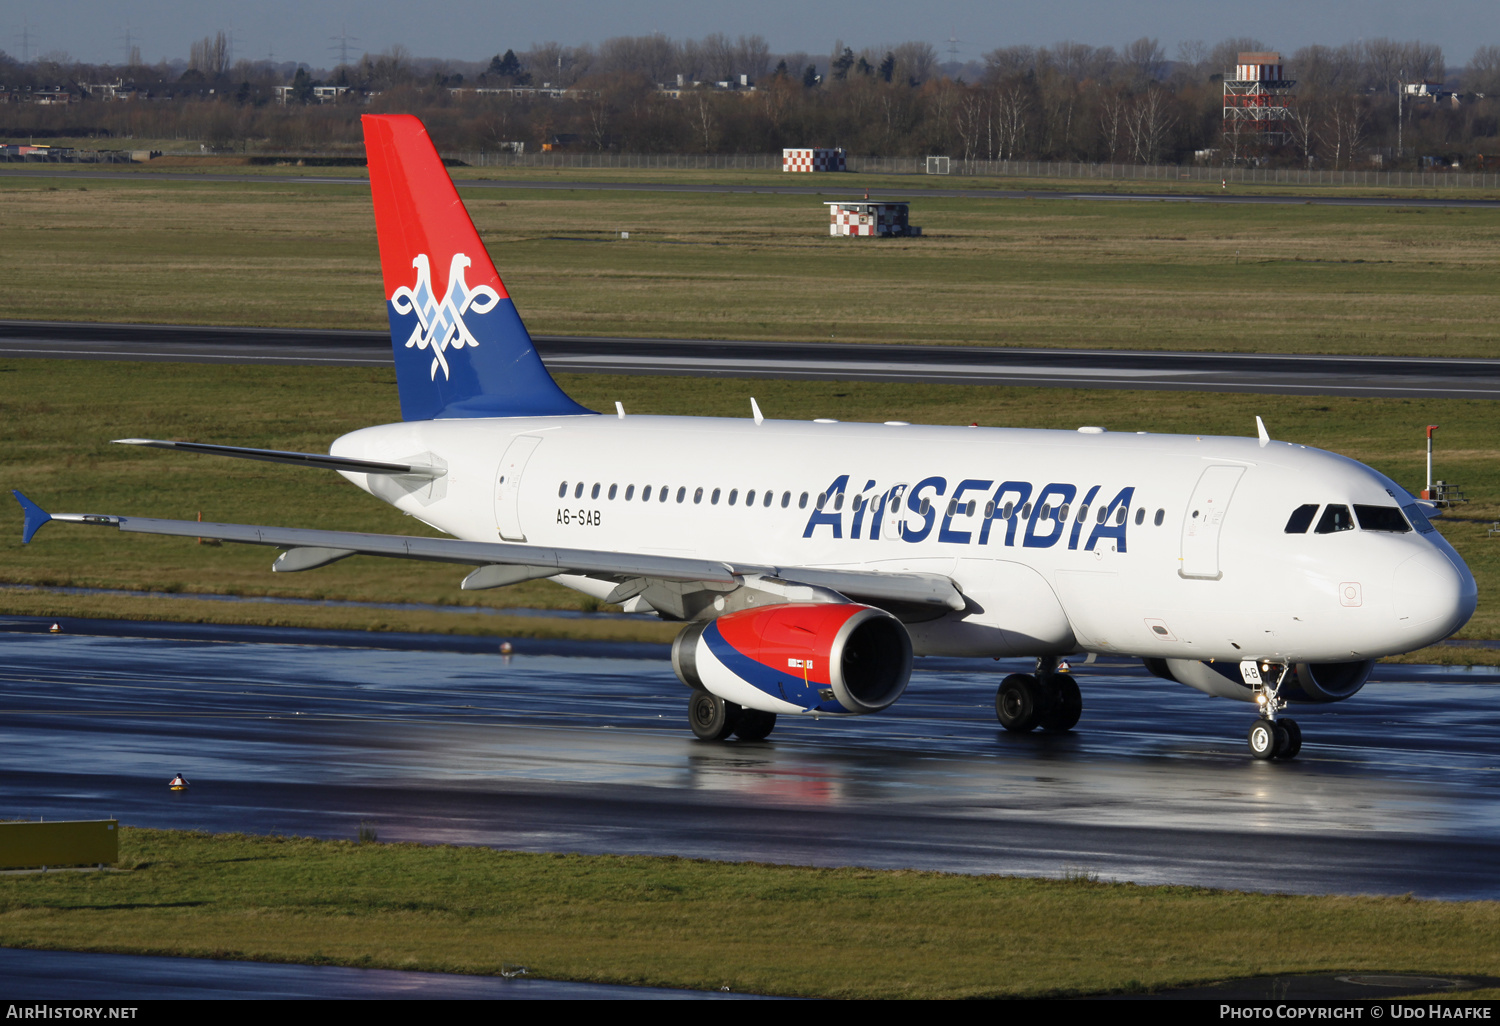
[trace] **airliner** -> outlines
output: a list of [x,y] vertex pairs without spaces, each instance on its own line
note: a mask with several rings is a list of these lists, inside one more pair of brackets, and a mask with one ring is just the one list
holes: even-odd
[[916,655],[1035,658],[1035,671],[1005,675],[994,698],[998,722],[1009,731],[1070,731],[1079,721],[1083,701],[1064,660],[1082,653],[1139,658],[1157,676],[1256,707],[1247,742],[1255,759],[1292,759],[1302,744],[1290,704],[1342,702],[1362,689],[1375,659],[1432,645],[1462,627],[1476,607],[1475,579],[1411,493],[1375,470],[1335,453],[1272,439],[1258,417],[1255,438],[1108,431],[1097,426],[1047,430],[767,419],[752,398],[743,418],[662,417],[587,410],[565,394],[546,370],[422,123],[409,115],[362,118],[403,420],[345,434],[324,455],[152,439],[121,439],[131,444],[329,469],[444,535],[418,537],[91,514],[49,514],[20,494],[26,543],[49,520],[278,547],[273,572],[304,572],[359,554],[471,566],[459,587],[474,591],[545,577],[597,599],[684,623],[671,652],[694,734],[705,741],[764,740],[780,717],[876,714],[903,696]]

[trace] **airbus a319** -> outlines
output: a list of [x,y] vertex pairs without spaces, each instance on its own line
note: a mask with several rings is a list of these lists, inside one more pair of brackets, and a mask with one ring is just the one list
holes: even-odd
[[1371,468],[1336,454],[1269,438],[1262,424],[1254,437],[926,426],[766,420],[754,403],[743,420],[592,413],[569,398],[550,377],[422,124],[409,116],[366,116],[363,124],[403,420],[338,437],[327,456],[136,438],[121,442],[329,469],[447,536],[426,538],[92,514],[48,514],[21,495],[27,543],[48,519],[280,547],[273,571],[307,571],[358,554],[473,565],[460,587],[481,590],[539,577],[685,625],[671,649],[695,734],[707,740],[766,738],[780,715],[876,714],[898,700],[909,684],[914,655],[1035,657],[1036,672],[1007,675],[995,695],[998,720],[1009,731],[1073,729],[1082,710],[1079,688],[1058,660],[1079,652],[1139,657],[1158,676],[1257,707],[1247,742],[1255,758],[1293,758],[1302,744],[1289,704],[1345,701],[1363,687],[1375,659],[1428,646],[1462,627],[1476,607],[1475,580],[1409,491]]

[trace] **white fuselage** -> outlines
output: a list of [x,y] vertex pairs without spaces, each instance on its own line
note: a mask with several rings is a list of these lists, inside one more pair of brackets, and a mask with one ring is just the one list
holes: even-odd
[[[435,481],[345,474],[352,482],[440,530],[463,539],[690,557],[737,564],[922,572],[952,577],[969,601],[969,609],[908,625],[917,654],[1042,655],[1082,650],[1163,658],[1329,662],[1364,659],[1413,650],[1448,636],[1473,614],[1476,585],[1461,559],[1437,532],[1352,530],[1286,534],[1290,512],[1304,504],[1399,507],[1415,500],[1386,477],[1346,457],[1289,443],[1225,437],[636,416],[422,420],[362,429],[335,441],[334,455],[385,461],[432,461],[448,471]],[[562,582],[603,598],[615,583],[568,576]]]

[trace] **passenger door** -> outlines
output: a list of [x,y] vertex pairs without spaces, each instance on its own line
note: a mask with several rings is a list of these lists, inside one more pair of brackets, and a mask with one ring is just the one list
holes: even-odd
[[1209,466],[1202,474],[1193,492],[1185,515],[1181,543],[1180,577],[1216,580],[1222,576],[1219,564],[1219,541],[1222,524],[1235,489],[1245,470],[1244,466]]
[[501,538],[508,541],[525,542],[519,511],[519,494],[525,466],[543,439],[537,436],[523,435],[514,438],[503,455],[497,475],[495,494],[495,511],[497,527]]

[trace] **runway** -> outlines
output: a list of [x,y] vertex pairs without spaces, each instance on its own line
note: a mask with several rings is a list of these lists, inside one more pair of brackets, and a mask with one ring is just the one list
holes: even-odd
[[[561,372],[899,382],[978,385],[1234,392],[1269,394],[1500,399],[1500,360],[1050,349],[556,336],[535,336],[535,345],[550,369]],[[0,321],[0,357],[339,366],[389,366],[393,363],[388,332],[328,331],[52,322]]]
[[[4,817],[116,817],[131,825],[354,838],[361,822],[375,823],[383,840],[477,844],[522,850],[668,854],[718,859],[1055,876],[1086,871],[1110,879],[1308,893],[1406,893],[1445,898],[1500,898],[1499,674],[1493,670],[1386,666],[1355,700],[1295,713],[1308,742],[1295,763],[1255,763],[1243,744],[1251,709],[1157,680],[1126,664],[1078,667],[1086,711],[1071,735],[1007,735],[993,719],[994,686],[1021,663],[921,659],[908,693],[889,713],[863,718],[783,719],[767,743],[699,743],[685,727],[686,694],[661,653],[637,647],[624,659],[605,646],[534,645],[516,639],[517,655],[500,657],[496,640],[426,638],[425,651],[403,650],[404,637],[335,632],[67,622],[55,636],[40,619],[12,618],[0,623],[0,769]],[[166,781],[180,771],[194,784],[186,794],[168,792]]]
[[[906,176],[924,183],[904,190],[887,186],[867,188],[861,183],[868,173],[852,172],[842,175],[828,175],[816,185],[725,184],[624,181],[568,181],[497,178],[463,178],[454,181],[459,189],[497,189],[563,191],[623,191],[665,193],[756,194],[884,199],[941,198],[1009,200],[1048,200],[1158,202],[1243,205],[1311,205],[1391,207],[1500,209],[1500,200],[1362,196],[1331,196],[1314,193],[1238,195],[1230,192],[1195,194],[1171,193],[1111,193],[1098,191],[1119,183],[1133,186],[1138,180],[1091,179],[1091,190],[1008,189],[976,186],[926,187],[932,180],[923,174]],[[0,168],[0,177],[237,183],[243,184],[369,186],[367,177],[347,175],[300,175],[173,172],[141,168],[119,171],[51,164]],[[891,173],[869,171],[868,177],[889,178]]]

